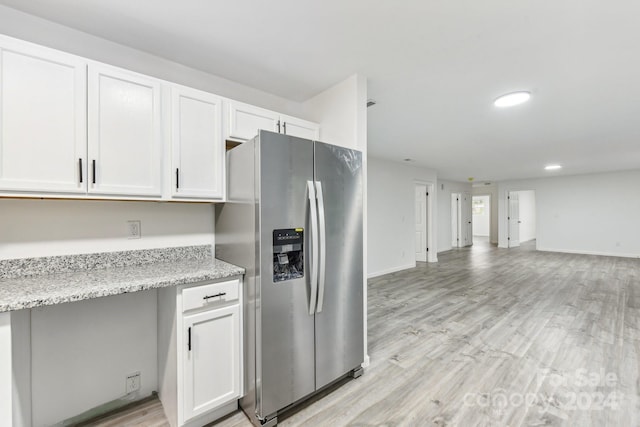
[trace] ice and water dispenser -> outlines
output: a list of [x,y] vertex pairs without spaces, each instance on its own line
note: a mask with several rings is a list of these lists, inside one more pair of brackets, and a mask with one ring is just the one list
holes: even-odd
[[304,277],[304,240],[303,235],[304,233],[302,228],[294,228],[292,229],[279,229],[273,231],[273,282],[278,282],[300,278]]

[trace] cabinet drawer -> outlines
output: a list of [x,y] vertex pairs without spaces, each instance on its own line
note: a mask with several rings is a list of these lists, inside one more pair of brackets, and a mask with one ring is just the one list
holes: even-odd
[[199,308],[217,305],[238,299],[238,292],[239,280],[228,281],[204,285],[183,289],[182,294],[182,299],[183,311],[186,311]]

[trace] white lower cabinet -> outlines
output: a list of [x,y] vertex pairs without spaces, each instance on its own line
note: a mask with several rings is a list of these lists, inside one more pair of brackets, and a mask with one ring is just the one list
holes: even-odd
[[184,419],[188,420],[205,413],[231,400],[238,398],[240,390],[239,375],[240,348],[239,337],[239,305],[232,306],[190,315],[184,317],[183,330],[187,338],[187,344],[184,348],[183,362],[184,370],[183,386],[184,392]]
[[200,426],[211,422],[237,409],[237,400],[242,396],[242,357],[241,278],[233,278],[219,281],[161,289],[159,293],[159,335],[158,339],[159,395],[171,426]]

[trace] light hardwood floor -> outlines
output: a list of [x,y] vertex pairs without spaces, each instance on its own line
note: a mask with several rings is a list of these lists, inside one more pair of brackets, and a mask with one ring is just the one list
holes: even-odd
[[[535,252],[529,243],[520,248],[505,250],[483,244],[439,254],[439,264],[420,264],[415,268],[369,280],[369,351],[371,363],[361,378],[353,380],[281,421],[282,426],[593,426],[640,426],[640,260],[567,254]],[[222,427],[249,427],[250,423],[239,411],[218,423]]]

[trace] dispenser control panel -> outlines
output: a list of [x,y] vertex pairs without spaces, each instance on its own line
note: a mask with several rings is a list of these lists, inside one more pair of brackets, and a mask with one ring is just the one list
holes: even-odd
[[302,228],[293,228],[291,229],[281,229],[273,230],[273,282],[280,282],[304,277],[304,232]]

